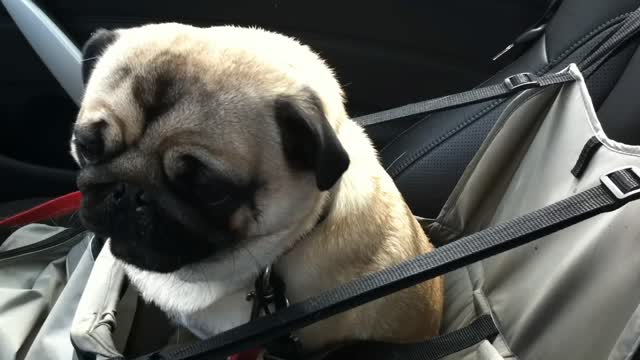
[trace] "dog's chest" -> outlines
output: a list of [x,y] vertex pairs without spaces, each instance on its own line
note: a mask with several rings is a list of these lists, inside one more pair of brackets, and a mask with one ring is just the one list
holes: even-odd
[[177,322],[189,330],[198,337],[203,338],[210,337],[248,322],[250,318],[252,303],[245,298],[251,289],[245,289],[224,297],[208,307],[198,311],[190,313],[173,313],[171,317]]

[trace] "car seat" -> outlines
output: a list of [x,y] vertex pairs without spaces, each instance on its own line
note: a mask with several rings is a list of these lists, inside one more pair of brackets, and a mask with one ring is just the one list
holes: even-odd
[[[368,130],[379,150],[381,160],[403,194],[414,214],[427,218],[435,218],[469,162],[480,146],[505,106],[497,105],[490,109],[495,100],[423,116],[417,116],[372,126]],[[551,71],[556,71],[585,56],[600,39],[581,43],[598,29],[622,14],[635,10],[640,4],[639,0],[611,0],[606,2],[595,0],[564,0],[547,26],[544,34],[538,39],[515,61],[486,81],[483,85],[501,82],[506,76],[524,72],[534,72],[552,64]],[[635,99],[638,90],[634,86],[634,81],[640,78],[640,55],[637,50],[638,41],[632,41],[596,71],[586,82],[606,132],[612,139],[631,144],[640,144],[640,122],[636,121],[640,113],[640,105]]]

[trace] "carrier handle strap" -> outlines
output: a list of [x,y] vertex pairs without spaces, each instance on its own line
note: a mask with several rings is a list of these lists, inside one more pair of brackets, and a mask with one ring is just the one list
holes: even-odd
[[611,172],[602,176],[600,185],[591,188],[538,210],[464,237],[413,259],[355,280],[302,302],[294,304],[276,313],[235,328],[203,341],[169,350],[157,352],[138,358],[144,360],[224,359],[230,355],[261,346],[279,337],[316,322],[462,267],[527,243],[570,226],[601,213],[613,211],[640,197],[640,170],[636,167],[625,167]]
[[[523,90],[536,87],[544,87],[575,80],[566,74],[550,74],[539,76],[532,73],[521,73],[506,78],[502,83],[478,88],[455,94],[414,103],[354,118],[356,122],[365,127],[415,115],[428,113],[472,104],[498,98],[503,98]],[[583,59],[578,65],[585,77],[589,77],[595,71],[614,53],[624,45],[640,31],[640,7],[627,15],[610,37],[597,47],[596,50]]]

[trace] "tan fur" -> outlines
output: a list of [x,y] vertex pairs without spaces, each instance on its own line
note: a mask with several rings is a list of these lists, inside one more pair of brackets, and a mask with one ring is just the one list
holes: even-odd
[[[286,281],[290,301],[297,302],[374,271],[383,269],[431,250],[432,246],[411,213],[392,180],[379,163],[376,152],[362,128],[349,119],[344,107],[341,88],[332,72],[313,51],[289,38],[262,30],[232,27],[198,28],[176,24],[159,24],[118,31],[119,38],[102,56],[88,84],[76,126],[85,126],[99,118],[108,121],[107,150],[114,154],[114,163],[125,157],[118,155],[123,151],[148,159],[161,153],[162,164],[143,161],[147,166],[161,166],[171,176],[172,166],[180,153],[196,153],[201,157],[222,163],[233,176],[247,177],[256,172],[274,184],[257,195],[258,206],[265,209],[264,221],[258,222],[251,220],[246,208],[237,212],[231,220],[233,228],[248,240],[248,248],[261,263],[237,276],[233,285],[212,284],[207,291],[212,300],[208,303],[194,294],[207,285],[204,281],[195,285],[184,280],[216,265],[205,263],[180,270],[178,274],[155,274],[127,267],[128,274],[146,299],[153,301],[175,318],[187,322],[203,321],[202,314],[213,314],[218,300],[246,293],[260,267],[273,262]],[[440,326],[443,304],[443,282],[438,278],[308,327],[300,333],[305,347],[312,348],[346,340],[369,339],[399,342],[415,341],[437,335]],[[303,88],[311,88],[321,101],[322,109],[350,158],[350,167],[333,189],[323,193],[314,188],[313,177],[292,170],[286,165],[273,121],[243,122],[246,117],[259,112],[269,113],[270,101],[280,95],[298,96]],[[195,99],[171,110],[166,119],[148,125],[131,96],[136,87],[135,76],[143,76],[151,70],[159,73],[171,71],[181,77],[194,94],[217,94],[210,99],[220,119],[195,120],[203,104]],[[328,206],[329,216],[316,227],[317,220]],[[224,326],[215,325],[213,332],[224,330]],[[123,172],[138,170],[122,165]],[[228,320],[229,326],[237,325],[237,320]],[[172,291],[174,299],[169,299],[166,291]],[[193,325],[209,329],[209,325]],[[280,245],[269,245],[268,240]]]
[[[392,180],[379,163],[370,143],[362,129],[347,119],[338,134],[351,157],[352,165],[344,175],[338,188],[330,195],[335,199],[329,218],[306,237],[300,240],[293,249],[282,258],[278,265],[293,293],[296,301],[311,296],[374,271],[378,271],[431,250],[432,246],[405,203]],[[402,342],[415,341],[437,335],[439,329],[443,307],[443,281],[439,278],[355,309],[307,328],[301,334],[304,343],[316,348],[329,343],[355,338]],[[294,276],[286,276],[303,267],[313,274],[313,280]]]

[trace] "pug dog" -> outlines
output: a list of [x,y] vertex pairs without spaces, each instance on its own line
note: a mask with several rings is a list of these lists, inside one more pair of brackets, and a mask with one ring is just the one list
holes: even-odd
[[[71,153],[81,167],[77,183],[84,197],[79,215],[88,229],[110,238],[108,250],[121,262],[130,281],[146,301],[152,302],[199,337],[208,337],[250,321],[251,303],[246,299],[260,271],[271,264],[285,283],[288,301],[298,302],[344,283],[430,251],[432,246],[388,174],[384,171],[368,136],[346,113],[342,90],[332,71],[316,53],[292,38],[260,29],[229,26],[202,28],[167,22],[126,29],[96,31],[83,49],[83,74],[87,86],[71,139]],[[305,350],[318,350],[328,345],[357,340],[374,340],[400,343],[424,340],[438,334],[443,310],[443,279],[437,278],[303,328],[297,334]]]

